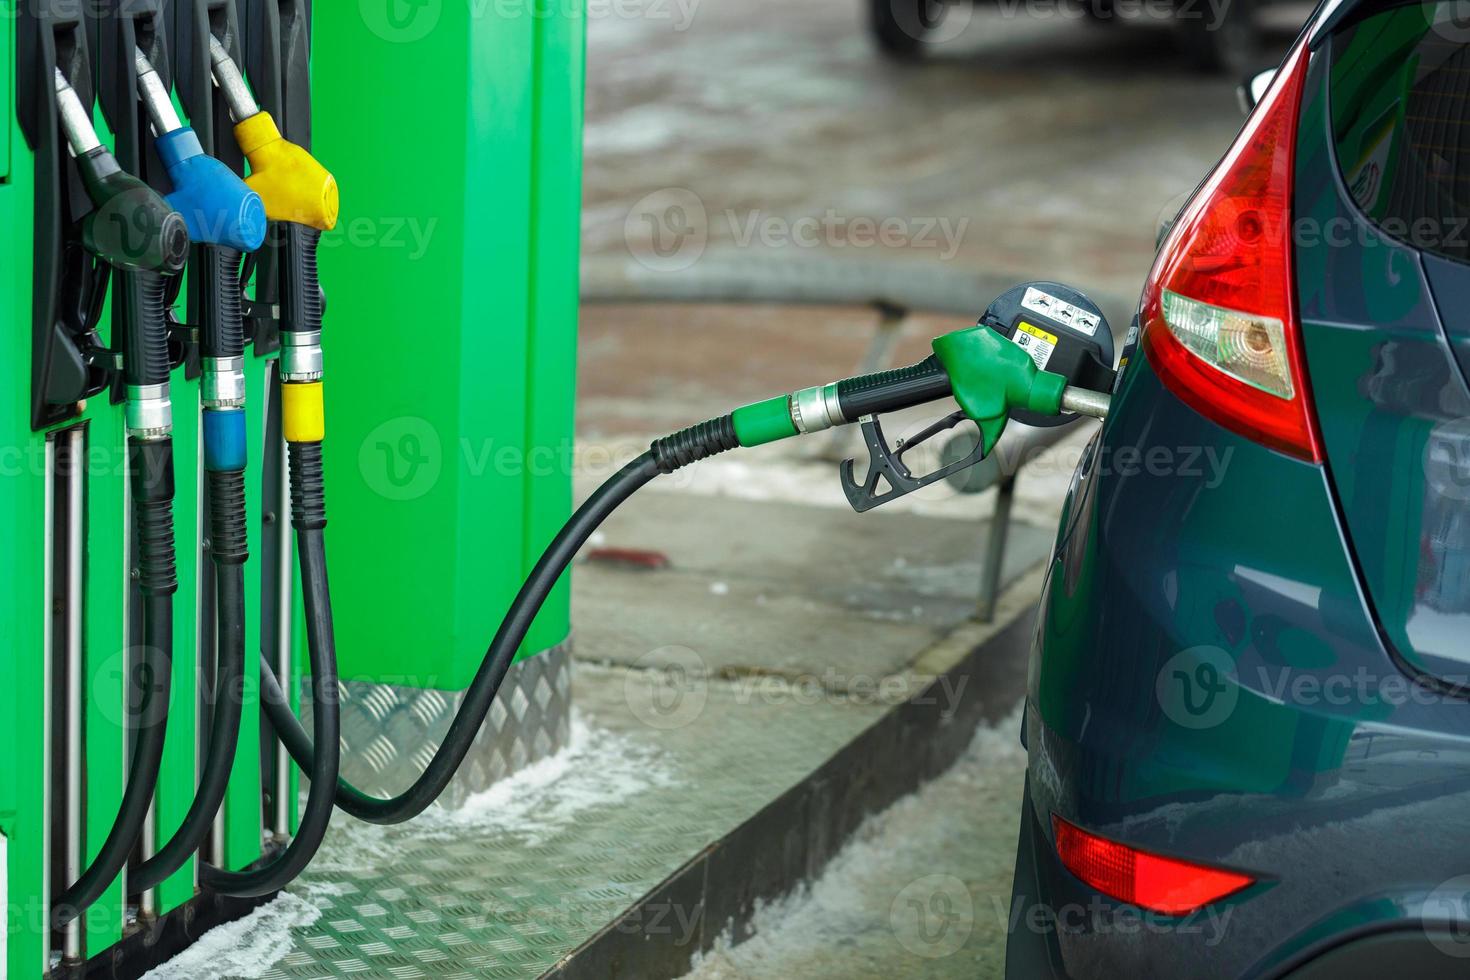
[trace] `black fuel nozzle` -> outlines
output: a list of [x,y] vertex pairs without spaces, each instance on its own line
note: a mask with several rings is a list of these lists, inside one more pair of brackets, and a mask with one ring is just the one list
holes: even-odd
[[59,68],[55,74],[56,95],[62,127],[94,209],[80,221],[84,247],[117,268],[123,271],[177,273],[183,268],[191,244],[184,219],[164,198],[143,182],[122,170],[113,154],[100,143],[87,111]]

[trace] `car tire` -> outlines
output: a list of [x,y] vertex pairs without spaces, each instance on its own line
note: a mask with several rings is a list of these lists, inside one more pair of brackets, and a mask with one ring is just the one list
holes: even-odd
[[1258,0],[1228,0],[1216,21],[1213,7],[1194,0],[1185,0],[1184,6],[1175,18],[1175,33],[1180,50],[1192,66],[1202,71],[1221,72],[1242,78],[1259,68],[1264,60],[1262,34],[1257,18]]
[[870,29],[880,52],[893,59],[903,61],[919,60],[923,56],[926,39],[943,19],[946,0],[869,0]]

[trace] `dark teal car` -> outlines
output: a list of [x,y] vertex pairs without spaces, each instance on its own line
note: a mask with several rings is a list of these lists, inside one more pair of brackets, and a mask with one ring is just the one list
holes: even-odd
[[1029,753],[1007,959],[1008,977],[1470,977],[1470,226],[1470,18],[1458,3],[1340,2],[1320,6],[1226,155],[1173,223],[1150,274],[1110,416],[1075,474],[1039,613],[1022,734]]

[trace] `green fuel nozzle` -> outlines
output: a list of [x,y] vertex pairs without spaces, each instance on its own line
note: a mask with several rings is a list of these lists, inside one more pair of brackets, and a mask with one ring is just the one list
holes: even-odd
[[176,273],[182,269],[191,243],[185,221],[157,192],[135,177],[124,172],[111,152],[100,143],[87,111],[59,68],[55,73],[56,96],[62,127],[94,209],[82,219],[81,228],[84,246],[116,268],[126,271]]
[[[932,484],[976,464],[993,451],[1013,414],[1031,420],[1075,420],[1079,415],[1102,419],[1108,414],[1113,373],[1090,351],[1082,341],[1103,332],[1109,342],[1104,355],[1111,357],[1111,336],[1100,312],[1079,293],[1049,282],[1019,286],[1002,297],[1041,295],[1053,302],[1035,301],[1033,306],[993,304],[976,326],[935,337],[931,356],[913,365],[807,388],[740,407],[727,416],[702,423],[655,442],[651,450],[663,473],[730,448],[755,446],[843,425],[860,422],[869,456],[866,478],[857,480],[855,459],[844,460],[840,469],[844,489],[855,510],[864,511]],[[970,453],[930,474],[915,476],[902,459],[905,453],[968,419],[976,424],[980,434]],[[961,408],[892,447],[884,436],[880,415],[953,397]],[[1066,374],[1039,367],[1052,362],[1070,365]],[[1066,295],[1065,300],[1038,289],[1041,285]],[[1004,308],[1009,319],[996,319],[995,310]]]

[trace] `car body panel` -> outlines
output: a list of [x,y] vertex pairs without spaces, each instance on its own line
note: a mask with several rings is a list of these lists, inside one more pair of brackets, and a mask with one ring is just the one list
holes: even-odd
[[[1029,786],[1044,839],[1051,842],[1050,813],[1135,847],[1257,874],[1262,883],[1185,921],[1164,918],[1130,936],[1107,926],[1058,932],[1057,941],[1069,974],[1076,976],[1261,975],[1290,958],[1329,914],[1376,914],[1392,918],[1415,914],[1455,867],[1465,865],[1464,816],[1470,806],[1470,742],[1462,703],[1418,696],[1384,649],[1358,586],[1321,468],[1251,444],[1193,413],[1162,386],[1144,357],[1130,369],[1110,418],[1081,472],[1045,589],[1028,687]],[[1101,898],[1061,869],[1044,899],[1050,905],[1087,907]],[[1223,446],[1224,467],[1191,473],[1182,461],[1191,447]],[[1130,448],[1177,450],[1176,470],[1131,463]],[[1261,519],[1241,521],[1242,510],[1259,509]],[[1396,833],[1401,821],[1413,822],[1414,833]]]
[[[1043,594],[1029,673],[1024,740],[1029,756],[1008,975],[1245,977],[1316,976],[1333,965],[1387,955],[1470,973],[1463,904],[1470,882],[1470,703],[1425,672],[1448,670],[1404,628],[1420,605],[1454,584],[1459,542],[1448,490],[1435,486],[1434,453],[1460,449],[1456,429],[1445,433],[1466,389],[1438,307],[1470,301],[1470,278],[1382,235],[1354,204],[1337,167],[1328,116],[1329,41],[1313,49],[1300,121],[1295,217],[1348,230],[1353,247],[1297,240],[1295,269],[1309,378],[1328,460],[1313,464],[1258,445],[1197,414],[1163,384],[1141,347],[1121,375],[1108,419],[1085,453],[1069,492]],[[1257,884],[1182,918],[1147,914],[1099,894],[1062,867],[1054,848],[1052,814],[1130,847],[1252,874]],[[1336,18],[1350,13],[1345,4],[1325,7]],[[1048,910],[1038,927],[1031,905]]]
[[[1403,78],[1395,75],[1365,94],[1332,92],[1333,110],[1330,114],[1325,59],[1320,53],[1309,78],[1302,110],[1297,158],[1295,217],[1299,308],[1311,387],[1330,471],[1360,570],[1379,624],[1411,673],[1425,671],[1454,686],[1470,681],[1470,420],[1470,394],[1438,309],[1464,309],[1442,301],[1470,295],[1470,268],[1408,247],[1385,234],[1370,218],[1381,219],[1405,154]],[[1367,121],[1345,139],[1334,139],[1332,117],[1347,114]],[[1391,22],[1405,17],[1423,33],[1423,13],[1416,7],[1386,15]],[[1403,31],[1377,30],[1373,38],[1401,48]],[[1353,160],[1338,159],[1333,144],[1343,144]],[[1352,58],[1351,44],[1330,56]],[[1459,331],[1470,327],[1464,315],[1455,315]]]

